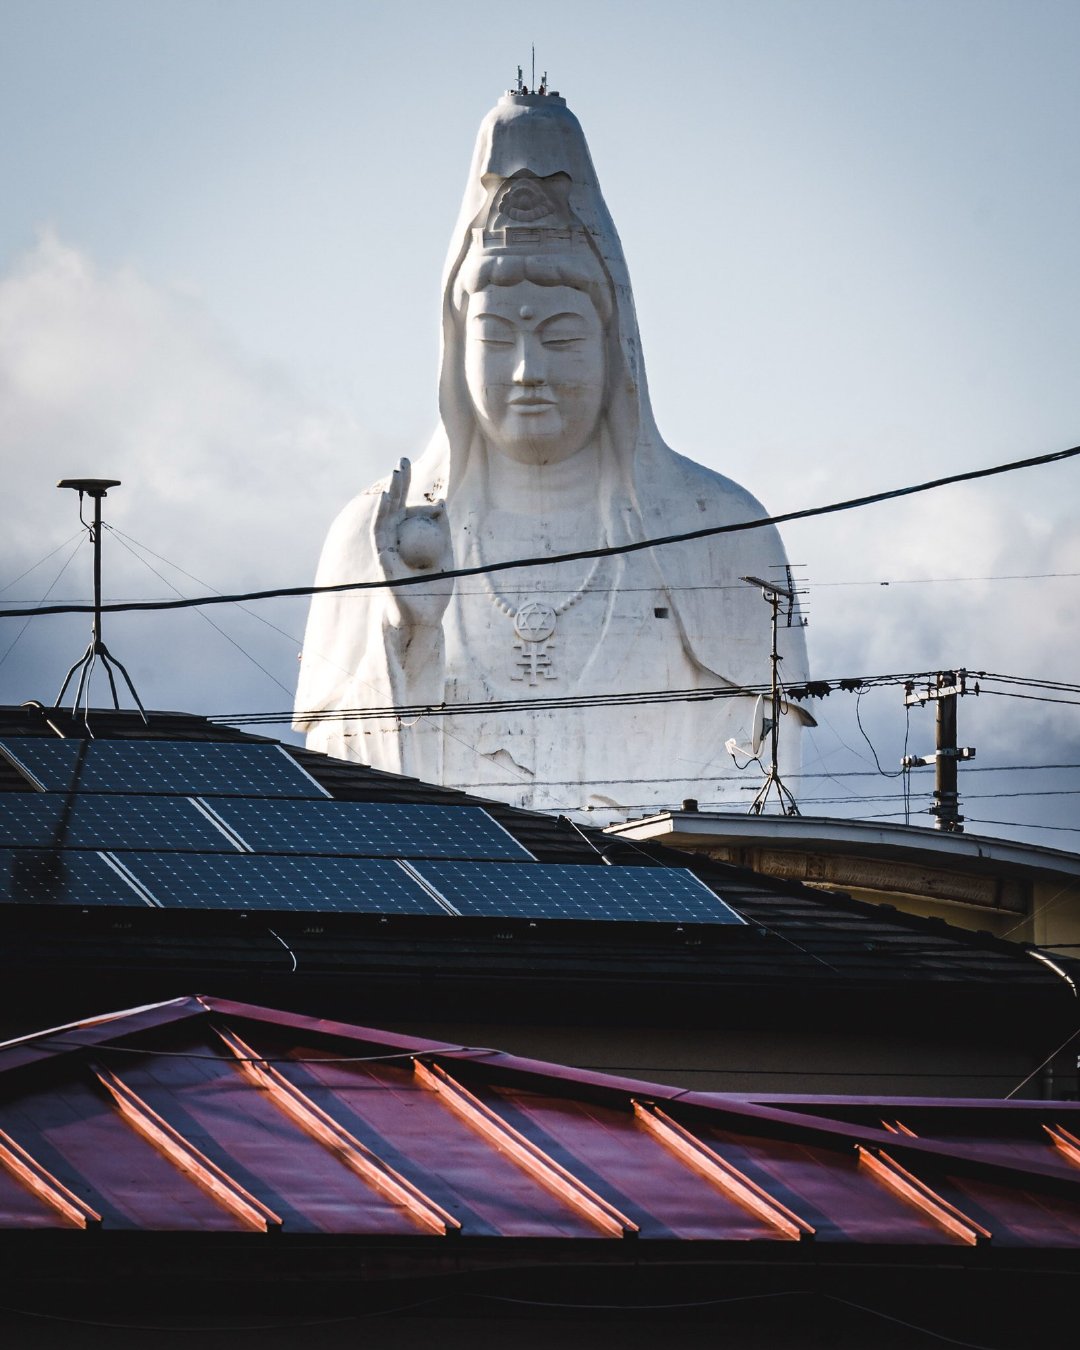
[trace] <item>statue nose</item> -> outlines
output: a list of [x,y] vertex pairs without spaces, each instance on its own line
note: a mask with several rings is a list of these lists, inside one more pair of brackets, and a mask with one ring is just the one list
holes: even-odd
[[546,366],[542,344],[527,337],[522,343],[519,352],[519,357],[513,376],[515,383],[526,386],[543,385],[546,381]]

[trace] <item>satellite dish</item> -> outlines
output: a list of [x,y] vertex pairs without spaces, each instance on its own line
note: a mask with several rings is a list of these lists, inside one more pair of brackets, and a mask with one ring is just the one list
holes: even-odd
[[751,746],[754,754],[759,755],[764,735],[764,705],[763,696],[759,695],[755,702],[751,725]]
[[763,695],[759,695],[755,703],[751,728],[751,745],[754,756],[759,756],[766,738],[771,733],[774,723],[772,717],[765,717],[765,699]]

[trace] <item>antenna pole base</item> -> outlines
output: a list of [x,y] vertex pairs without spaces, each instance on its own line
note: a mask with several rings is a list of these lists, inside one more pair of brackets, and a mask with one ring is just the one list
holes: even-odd
[[789,816],[801,816],[795,797],[782,781],[778,774],[770,770],[749,808],[749,814],[764,815],[770,791],[775,791],[776,797],[784,815]]
[[99,657],[108,678],[114,709],[119,711],[120,706],[114,671],[119,672],[138,709],[144,724],[148,725],[148,717],[127,670],[120,661],[113,657],[101,639],[96,637],[91,642],[82,657],[69,669],[53,706],[59,709],[72,680],[78,671],[79,677],[72,709],[72,716],[77,715],[81,704],[83,709],[83,720],[89,732],[90,726],[89,688],[91,675]]

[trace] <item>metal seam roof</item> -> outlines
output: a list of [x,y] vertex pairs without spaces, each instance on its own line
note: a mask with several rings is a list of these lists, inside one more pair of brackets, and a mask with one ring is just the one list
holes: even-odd
[[453,1237],[467,1264],[470,1240],[635,1241],[646,1260],[650,1243],[705,1242],[726,1250],[743,1244],[812,1243],[829,1248],[1017,1248],[1080,1252],[1080,1103],[817,1098],[699,1093],[523,1059],[488,1048],[451,1045],[202,996],[53,1029],[0,1046],[0,1235],[43,1228],[152,1232],[333,1233],[371,1240],[406,1237],[440,1245]]

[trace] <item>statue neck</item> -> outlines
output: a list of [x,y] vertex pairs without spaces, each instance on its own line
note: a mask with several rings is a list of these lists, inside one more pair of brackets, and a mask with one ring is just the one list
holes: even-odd
[[572,457],[556,463],[542,464],[521,464],[485,444],[482,455],[483,471],[474,475],[471,467],[463,487],[472,492],[479,490],[483,495],[488,509],[534,516],[549,516],[581,509],[587,506],[596,507],[601,465],[598,442],[593,441]]

